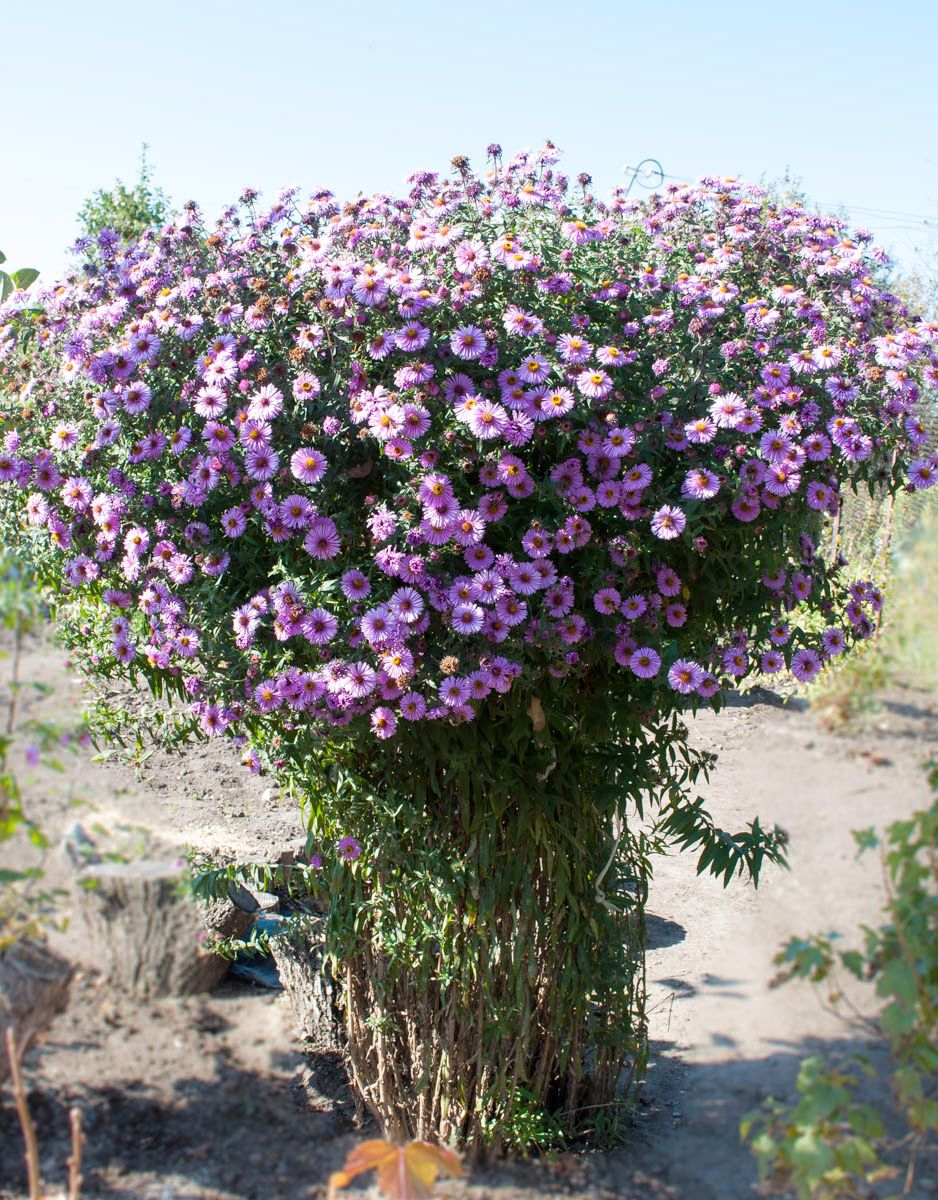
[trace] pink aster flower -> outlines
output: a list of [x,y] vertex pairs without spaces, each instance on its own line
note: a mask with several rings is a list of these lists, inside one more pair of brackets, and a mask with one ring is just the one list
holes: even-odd
[[290,464],[292,475],[303,484],[310,485],[317,483],[321,480],[327,468],[327,461],[324,455],[316,449],[309,447],[300,447],[291,457]]
[[248,407],[248,415],[252,420],[269,421],[276,417],[282,411],[284,400],[282,393],[272,385],[265,385],[252,395]]
[[485,399],[474,403],[469,413],[468,424],[471,431],[476,437],[486,440],[498,437],[503,433],[508,420],[508,414],[501,404],[495,401]]
[[710,499],[718,493],[720,485],[719,477],[712,471],[702,468],[697,468],[688,472],[682,484],[681,494],[686,498],[694,500]]
[[312,400],[319,396],[321,389],[320,381],[316,376],[308,372],[304,372],[297,376],[292,385],[293,396],[298,400]]
[[684,434],[688,442],[692,444],[706,444],[712,441],[716,435],[717,427],[714,421],[708,417],[700,417],[684,425]]
[[678,537],[686,525],[686,516],[680,508],[674,506],[664,505],[655,511],[651,519],[651,530],[654,535],[663,540],[672,540]]
[[704,678],[705,673],[699,664],[691,660],[679,659],[669,669],[667,678],[670,688],[682,694],[688,694],[695,691]]
[[478,240],[467,240],[460,243],[454,251],[453,260],[455,269],[462,275],[471,275],[481,268],[487,265],[489,261],[489,254],[483,243]]
[[586,339],[574,334],[564,334],[558,339],[557,350],[564,361],[572,365],[581,365],[587,361],[593,352],[593,347]]
[[376,737],[382,740],[388,739],[395,734],[397,726],[397,720],[392,710],[385,706],[377,706],[372,712],[370,718],[371,728]]
[[359,842],[353,837],[349,836],[345,836],[337,843],[337,849],[340,856],[345,862],[354,862],[361,856],[361,847]]
[[618,612],[621,604],[621,595],[615,588],[607,587],[596,592],[593,599],[594,607],[596,611],[603,614],[610,615]]
[[711,405],[710,412],[711,417],[716,427],[730,429],[738,427],[746,410],[746,406],[743,400],[737,395],[733,393],[727,393],[716,397]]
[[612,380],[606,372],[596,369],[582,371],[576,378],[576,386],[581,393],[591,399],[603,399],[613,388]]

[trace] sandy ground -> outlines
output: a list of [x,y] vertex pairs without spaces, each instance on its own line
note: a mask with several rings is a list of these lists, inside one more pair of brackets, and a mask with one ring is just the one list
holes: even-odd
[[[774,989],[772,956],[790,934],[854,928],[878,917],[882,896],[876,858],[856,860],[849,830],[888,822],[930,802],[921,765],[938,751],[938,700],[917,690],[899,690],[885,697],[881,714],[865,734],[835,737],[821,730],[802,704],[769,696],[695,719],[694,736],[721,756],[707,794],[717,821],[734,829],[756,814],[789,834],[791,871],[768,871],[759,889],[696,877],[692,856],[660,859],[650,899],[649,1000],[653,1059],[628,1144],[619,1149],[507,1164],[444,1188],[452,1196],[576,1200],[742,1200],[756,1195],[754,1161],[738,1139],[739,1120],[767,1096],[790,1097],[799,1059],[812,1051],[847,1053],[866,1046],[864,1030],[832,1015],[815,989],[797,983]],[[55,941],[82,964],[69,1006],[26,1060],[31,1102],[41,1134],[45,1180],[60,1187],[65,1175],[67,1109],[75,1102],[83,1108],[88,1139],[83,1196],[253,1200],[316,1196],[360,1134],[339,1110],[311,1102],[285,998],[229,977],[213,994],[146,1004],[130,999],[100,982],[74,929]],[[303,833],[297,812],[269,791],[269,781],[245,773],[228,745],[208,745],[182,756],[152,755],[141,769],[66,757],[62,773],[22,766],[32,812],[56,840],[77,818],[112,847],[136,854],[152,840],[170,846],[191,845],[225,855],[273,859]],[[64,721],[81,709],[81,691],[54,647],[35,642],[29,649],[22,676],[55,686],[48,696],[24,694],[23,716]],[[23,1195],[22,1154],[8,1093],[0,1104],[0,1199]],[[938,1168],[928,1164],[916,1186],[915,1196],[938,1194]],[[50,874],[65,876],[65,859],[59,852],[49,858]]]

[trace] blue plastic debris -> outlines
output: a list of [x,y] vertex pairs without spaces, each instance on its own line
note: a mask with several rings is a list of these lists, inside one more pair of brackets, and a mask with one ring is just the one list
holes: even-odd
[[231,973],[263,987],[275,990],[284,989],[274,960],[262,939],[281,933],[283,926],[283,917],[277,916],[260,917],[254,921],[248,936],[245,940],[249,945],[257,943],[257,949],[240,951],[229,968]]

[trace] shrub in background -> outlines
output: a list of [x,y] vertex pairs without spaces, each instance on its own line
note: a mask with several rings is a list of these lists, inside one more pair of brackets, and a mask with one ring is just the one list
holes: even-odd
[[12,300],[0,309],[0,361],[16,392],[0,462],[6,532],[25,538],[55,598],[75,659],[96,676],[126,674],[183,697],[203,735],[234,737],[251,769],[271,769],[303,799],[329,909],[326,940],[344,991],[353,1084],[390,1134],[499,1145],[517,1104],[541,1106],[573,1133],[644,1064],[642,899],[655,838],[698,849],[700,869],[753,875],[781,850],[757,822],[737,834],[718,830],[690,788],[710,761],[688,747],[682,711],[720,698],[753,672],[790,671],[803,682],[873,629],[882,594],[816,550],[844,485],[926,489],[937,477],[915,414],[923,381],[936,380],[936,327],[917,321],[875,281],[883,257],[833,219],[770,203],[760,189],[728,179],[673,185],[644,202],[593,197],[588,175],[569,182],[552,147],[504,162],[496,146],[484,178],[456,158],[452,178],[417,172],[406,195],[339,202],[326,190],[302,201],[292,188],[264,207],[251,189],[209,229],[196,209],[127,248],[107,229],[96,238],[94,267],[42,292],[39,314]]

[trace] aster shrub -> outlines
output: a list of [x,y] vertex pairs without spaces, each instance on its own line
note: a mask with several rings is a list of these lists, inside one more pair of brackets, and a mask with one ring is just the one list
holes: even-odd
[[881,594],[817,553],[820,532],[847,487],[928,488],[938,471],[922,442],[915,408],[925,381],[935,382],[938,328],[915,321],[879,283],[883,258],[834,219],[772,205],[760,189],[727,179],[675,185],[639,204],[616,191],[606,203],[559,173],[553,147],[504,162],[496,148],[484,179],[456,158],[452,178],[414,174],[408,195],[339,202],[325,190],[303,201],[293,188],[264,208],[250,189],[210,229],[196,209],[127,248],[105,229],[82,273],[38,293],[38,313],[13,298],[0,311],[0,358],[12,393],[1,465],[7,531],[22,536],[51,587],[76,659],[98,676],[125,674],[183,698],[202,734],[236,738],[251,769],[273,771],[303,798],[329,907],[327,943],[344,996],[353,1083],[390,1134],[499,1145],[510,1132],[516,1105],[541,1105],[568,1131],[580,1129],[644,1063],[642,910],[650,849],[662,837],[699,850],[701,869],[754,875],[779,846],[756,822],[735,836],[717,829],[689,788],[708,761],[688,747],[682,712],[720,698],[756,672],[814,678],[826,662],[872,632]]

